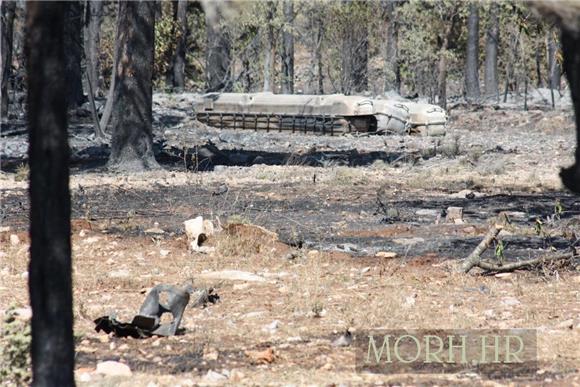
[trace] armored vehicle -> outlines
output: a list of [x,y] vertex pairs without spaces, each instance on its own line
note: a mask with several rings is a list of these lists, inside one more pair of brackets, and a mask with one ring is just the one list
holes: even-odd
[[198,120],[210,126],[221,128],[275,131],[287,131],[333,135],[348,132],[387,133],[433,135],[444,134],[447,117],[446,112],[437,106],[406,101],[374,99],[358,96],[346,96],[341,94],[325,95],[278,95],[264,92],[251,94],[233,93],[212,93],[196,97],[194,104],[194,110]]

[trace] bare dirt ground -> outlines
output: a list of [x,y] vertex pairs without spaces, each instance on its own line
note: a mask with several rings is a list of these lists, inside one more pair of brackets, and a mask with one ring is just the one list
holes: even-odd
[[[93,142],[88,125],[79,124],[70,128],[73,153],[73,249],[75,334],[77,338],[77,379],[80,385],[194,385],[198,384],[303,385],[580,385],[580,278],[578,261],[500,276],[454,273],[454,266],[472,251],[500,212],[508,211],[512,223],[503,235],[506,260],[517,260],[577,246],[580,233],[580,199],[561,190],[557,168],[571,163],[574,141],[571,111],[452,110],[449,134],[444,138],[420,138],[400,136],[323,137],[265,133],[223,131],[195,126],[187,117],[187,102],[171,95],[169,103],[156,104],[156,141],[163,170],[129,176],[112,175],[104,169],[108,148]],[[537,330],[539,369],[534,375],[516,376],[506,373],[492,379],[469,372],[452,375],[412,374],[378,375],[355,372],[353,347],[332,345],[348,328],[354,332],[379,327],[391,329],[492,328],[532,328]],[[0,141],[4,161],[0,177],[2,221],[0,268],[0,307],[27,306],[27,200],[23,135],[15,123]],[[137,312],[147,290],[159,283],[181,284],[192,279],[195,287],[213,287],[220,297],[218,303],[186,310],[181,336],[140,340],[115,338],[94,331],[93,319],[116,311],[119,320],[129,320]],[[190,252],[182,222],[199,215],[223,225],[232,222],[257,224],[280,235],[277,241],[267,240],[258,231],[237,235],[220,232],[206,242],[216,250],[205,254]],[[94,372],[97,362],[111,359],[128,364],[134,375],[130,377],[107,377]],[[228,269],[250,272],[261,277],[262,281],[210,280],[211,272]],[[445,223],[446,208],[463,207],[463,224]],[[536,234],[536,218],[544,223],[541,235]],[[256,352],[268,353],[267,360],[256,360]],[[563,210],[559,217],[553,217],[559,205]],[[396,253],[393,259],[381,253]]]

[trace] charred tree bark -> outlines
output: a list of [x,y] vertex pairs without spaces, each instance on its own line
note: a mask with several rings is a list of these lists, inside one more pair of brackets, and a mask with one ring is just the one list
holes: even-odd
[[153,155],[152,126],[152,87],[154,48],[155,3],[148,1],[122,1],[119,5],[119,21],[117,35],[119,50],[114,68],[115,74],[112,141],[111,146],[111,153],[108,165],[110,169],[117,171],[141,171],[159,167]]
[[536,78],[537,78],[536,83],[536,87],[541,88],[539,87],[543,87],[543,83],[541,67],[542,66],[541,57],[541,53],[539,47],[536,47],[535,52],[535,58]]
[[472,1],[469,5],[469,15],[467,23],[467,32],[468,30],[465,72],[465,83],[466,99],[471,102],[475,102],[479,100],[480,96],[479,79],[479,11],[478,4]]
[[[342,59],[341,90],[344,94],[349,95],[353,93],[358,93],[366,90],[368,86],[368,76],[367,72],[368,60],[368,35],[367,24],[355,20],[343,27],[342,34]],[[342,6],[347,8],[346,15],[356,12],[355,7],[369,7],[365,2],[352,2],[344,1]]]
[[575,154],[575,164],[568,168],[562,169],[560,175],[565,186],[573,192],[580,194],[580,31],[571,31],[564,27],[562,27],[561,41],[564,59],[563,64],[565,72],[569,82],[572,99],[574,106],[576,125],[577,140]]
[[216,17],[212,21],[206,14],[206,34],[207,42],[206,65],[206,76],[207,92],[213,92],[221,91],[224,92],[231,91],[232,86],[231,73],[231,65],[230,42],[223,28],[223,17],[218,6],[216,12]]
[[59,2],[39,2],[27,2],[27,38],[26,45],[27,57],[30,182],[30,240],[29,288],[32,311],[32,344],[31,349],[33,386],[74,386],[74,353],[71,264],[69,171],[68,167],[69,153],[67,138],[67,106],[64,41],[65,10],[66,4]]
[[394,16],[395,4],[396,4],[394,0],[387,0],[383,2],[384,10],[384,19],[387,25],[386,34],[385,60],[384,71],[385,77],[383,91],[385,92],[393,90],[400,94],[400,71],[398,59],[398,26]]
[[113,108],[115,85],[115,81],[116,79],[115,75],[116,71],[115,70],[119,55],[120,55],[120,41],[118,38],[119,34],[120,12],[120,1],[117,6],[117,17],[115,31],[115,40],[113,52],[113,66],[109,88],[107,94],[106,103],[102,113],[99,125],[102,131],[106,132],[112,114]]
[[556,58],[559,49],[558,44],[555,38],[556,33],[553,28],[548,31],[548,60],[549,82],[550,88],[556,90],[560,91],[561,75],[561,71],[560,66]]
[[282,94],[294,94],[294,36],[293,32],[294,14],[294,0],[285,0],[283,6],[285,26],[282,39],[283,44],[282,51]]
[[499,103],[499,90],[497,72],[499,37],[499,8],[498,3],[492,2],[490,5],[490,11],[486,34],[486,44],[485,67],[485,94],[486,98],[493,98]]
[[263,92],[272,91],[273,87],[274,67],[274,28],[272,22],[274,18],[276,10],[276,3],[273,1],[267,1],[267,9],[266,22],[264,34],[265,34],[264,49],[264,60],[263,75],[264,73]]
[[316,22],[317,27],[316,32],[316,40],[314,54],[316,64],[317,82],[317,90],[318,94],[324,94],[324,77],[323,72],[322,49],[322,44],[324,36],[324,25],[323,16],[319,13],[317,13]]
[[100,72],[100,62],[99,58],[100,48],[100,42],[101,26],[103,18],[104,2],[96,0],[88,0],[85,4],[85,24],[84,37],[85,56],[87,64],[87,68],[86,71],[93,87],[93,91],[94,95],[99,94],[103,83],[99,76]]
[[188,0],[180,0],[177,2],[176,23],[177,21],[178,31],[176,49],[174,54],[172,68],[172,86],[180,90],[184,90],[185,84],[186,49],[186,44],[189,30],[187,23],[187,10]]
[[1,95],[1,101],[0,110],[2,117],[8,117],[8,86],[12,73],[13,34],[14,21],[16,9],[16,2],[10,1],[1,1],[1,47],[0,68],[2,72],[1,79],[1,87],[0,91]]
[[442,36],[439,37],[441,41],[439,55],[440,58],[438,64],[437,84],[438,96],[438,105],[445,109],[446,109],[446,102],[447,96],[446,92],[447,68],[447,57],[446,52],[449,47],[453,29],[456,21],[456,12],[453,10],[453,14],[447,24]]
[[82,56],[82,7],[80,1],[67,1],[65,4],[65,27],[64,44],[66,64],[65,66],[66,70],[66,84],[67,90],[68,106],[72,107],[80,105],[86,101],[83,93],[82,82],[81,62]]

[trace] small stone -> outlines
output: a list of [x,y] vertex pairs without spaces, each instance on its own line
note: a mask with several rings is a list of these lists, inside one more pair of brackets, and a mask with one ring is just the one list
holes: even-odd
[[351,333],[347,330],[346,332],[332,342],[331,345],[335,347],[343,347],[350,346],[352,342],[353,338]]
[[308,250],[307,257],[312,259],[313,258],[314,258],[320,254],[321,253],[317,250],[310,250],[309,252]]
[[233,369],[230,373],[230,381],[233,383],[237,383],[241,381],[245,378],[245,374],[241,371],[237,369]]
[[376,257],[379,257],[389,259],[395,258],[397,257],[397,253],[393,252],[389,252],[381,251],[375,254]]
[[170,251],[168,250],[161,249],[160,252],[159,252],[162,257],[165,257],[169,255]]
[[516,306],[521,304],[521,302],[517,299],[513,297],[506,297],[502,299],[501,302],[502,305],[510,307],[511,306]]
[[15,246],[19,244],[20,244],[20,238],[15,234],[11,234],[9,238],[10,240],[11,245]]
[[96,373],[97,373],[109,376],[131,376],[132,374],[130,368],[125,364],[119,362],[113,361],[105,361],[97,364]]
[[201,379],[206,382],[217,382],[222,381],[227,379],[228,378],[224,375],[215,371],[211,370],[209,370],[205,376]]
[[463,207],[448,207],[446,211],[447,213],[446,217],[446,221],[450,223],[461,224],[463,223]]
[[371,268],[370,267],[366,267],[362,269],[361,270],[361,274],[364,274],[370,271]]
[[483,312],[484,316],[488,318],[492,318],[495,317],[495,313],[493,309],[488,309]]
[[10,227],[8,226],[1,226],[0,229],[0,233],[8,232],[10,231]]
[[207,361],[213,361],[217,360],[219,356],[219,352],[215,348],[205,347],[203,353],[203,359]]
[[566,329],[573,329],[574,327],[574,320],[572,319],[568,319],[557,324],[557,328]]
[[150,228],[144,231],[145,234],[150,235],[161,235],[165,233],[165,231],[164,230],[157,227],[152,227],[154,228]]
[[27,279],[29,275],[28,271],[25,271],[21,273],[20,276],[21,278],[26,279]]
[[84,238],[87,234],[87,231],[83,229],[79,232],[79,236]]
[[264,282],[267,280],[263,277],[249,272],[240,271],[236,270],[225,270],[221,271],[205,272],[198,275],[197,278],[202,279],[224,280],[237,281],[260,282]]
[[505,273],[498,273],[494,275],[496,276],[494,277],[506,280],[504,279],[509,279],[512,275],[512,273],[507,272]]
[[130,276],[130,272],[126,269],[121,269],[119,270],[112,271],[109,273],[109,277],[112,278],[126,278]]
[[248,288],[249,288],[250,285],[247,283],[243,283],[241,284],[234,284],[233,286],[233,290],[244,290]]
[[266,332],[273,333],[279,328],[280,322],[279,320],[274,320],[273,322],[267,325],[262,328],[262,331]]

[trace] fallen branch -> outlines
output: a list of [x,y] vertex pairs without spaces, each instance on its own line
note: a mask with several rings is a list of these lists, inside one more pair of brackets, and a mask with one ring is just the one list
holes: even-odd
[[485,270],[491,271],[499,273],[504,272],[511,272],[518,269],[525,267],[534,266],[540,264],[573,258],[575,256],[571,253],[567,253],[563,254],[551,255],[542,256],[537,258],[500,265],[480,260],[474,265]]
[[465,260],[461,266],[460,271],[464,273],[468,273],[473,267],[477,266],[481,261],[481,254],[489,247],[492,242],[503,228],[503,225],[499,224],[494,224],[487,233],[484,238],[480,243],[474,250]]

